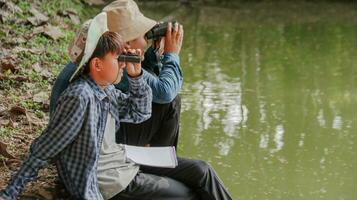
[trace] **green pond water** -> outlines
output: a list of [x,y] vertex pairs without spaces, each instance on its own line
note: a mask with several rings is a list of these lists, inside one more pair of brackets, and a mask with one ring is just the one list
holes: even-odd
[[328,200],[357,199],[357,136],[357,8],[356,4],[321,3],[317,4],[306,3],[302,4],[244,4],[233,7],[205,6],[195,6],[191,8],[175,8],[176,4],[151,4],[140,5],[146,15],[158,19],[169,16],[178,20],[184,25],[185,33],[184,43],[181,55],[181,63],[184,73],[184,83],[181,93],[182,100],[181,127],[178,153],[182,156],[206,160],[214,167],[233,197],[239,200],[259,199],[264,200],[324,199]]

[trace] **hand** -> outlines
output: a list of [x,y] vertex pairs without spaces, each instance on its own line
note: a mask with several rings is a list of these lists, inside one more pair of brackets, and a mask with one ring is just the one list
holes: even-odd
[[173,52],[179,54],[181,49],[183,38],[184,31],[183,30],[183,26],[178,24],[179,23],[175,23],[174,26],[173,30],[171,30],[172,28],[172,23],[168,23],[167,32],[166,31],[165,41],[164,52],[166,53]]
[[[129,76],[134,78],[139,76],[140,74],[141,76],[142,71],[141,67],[141,63],[137,63],[125,62],[126,70]],[[127,53],[127,52],[132,54],[139,55],[141,58],[142,56],[142,51],[139,49],[127,49],[123,51],[125,52],[123,53]]]
[[162,37],[158,38],[160,39],[153,40],[152,45],[152,46],[155,50],[155,51],[158,55],[162,55],[164,51],[165,41],[166,40]]
[[6,200],[1,197],[0,198],[0,199],[1,200]]

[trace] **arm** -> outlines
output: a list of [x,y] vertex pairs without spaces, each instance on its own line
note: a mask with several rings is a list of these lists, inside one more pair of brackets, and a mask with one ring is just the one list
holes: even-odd
[[172,31],[172,24],[168,22],[167,32],[166,32],[164,48],[163,68],[160,73],[157,80],[151,76],[147,75],[147,82],[151,87],[153,91],[155,102],[162,103],[167,103],[172,101],[177,95],[182,85],[182,74],[179,63],[179,59],[178,55],[181,49],[183,37],[183,29],[182,25],[179,26],[176,22]]
[[119,90],[113,90],[116,98],[118,107],[120,120],[123,122],[138,123],[142,122],[146,120],[151,117],[152,93],[150,87],[146,84],[143,78],[143,75],[137,76],[139,77],[132,78],[128,76],[129,88],[129,92],[127,95]]
[[0,192],[0,197],[7,199],[15,199],[23,190],[28,182],[36,178],[38,173],[39,169],[46,165],[48,160],[55,157],[58,154],[69,144],[73,141],[79,132],[83,122],[86,104],[80,97],[71,97],[67,96],[60,99],[57,108],[43,134],[34,140],[31,145],[29,155],[27,159],[25,159],[20,169],[12,177],[8,185],[4,190]]
[[147,71],[144,71],[144,77],[149,86],[151,87],[153,96],[153,102],[162,104],[171,102],[175,98],[179,92],[181,88],[183,80],[182,72],[180,67],[179,60],[179,56],[175,53],[165,53],[162,61],[163,67],[158,77]]
[[[151,114],[152,96],[152,92],[149,86],[145,82],[143,78],[143,72],[140,63],[134,63],[127,62],[123,63],[119,63],[119,66],[125,66],[127,73],[128,73],[127,78],[129,85],[129,91],[126,95],[119,90],[113,90],[113,94],[117,101],[117,108],[119,112],[119,117],[121,122],[139,123],[144,121],[149,118],[150,118]],[[141,49],[128,49],[129,52],[137,55],[141,55]]]

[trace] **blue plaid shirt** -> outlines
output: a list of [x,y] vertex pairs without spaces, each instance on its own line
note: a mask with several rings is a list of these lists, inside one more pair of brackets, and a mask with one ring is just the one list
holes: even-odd
[[102,199],[98,186],[97,179],[97,164],[108,113],[110,113],[115,118],[117,131],[119,129],[120,121],[134,123],[139,123],[149,118],[151,114],[152,93],[150,88],[141,76],[134,78],[128,78],[130,87],[129,93],[125,94],[116,89],[112,85],[103,90],[88,76],[83,76],[71,84],[63,93],[59,99],[55,111],[51,117],[48,126],[41,135],[32,142],[30,149],[30,154],[17,173],[13,175],[6,189],[1,192],[0,196],[6,199],[15,199],[18,194],[22,191],[27,183],[36,177],[39,169],[46,165],[48,160],[55,158],[59,176],[72,196],[77,199]]

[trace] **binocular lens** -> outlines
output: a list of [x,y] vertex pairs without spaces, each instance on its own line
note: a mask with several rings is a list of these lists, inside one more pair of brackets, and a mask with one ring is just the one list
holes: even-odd
[[[159,24],[154,27],[149,31],[146,34],[146,38],[149,39],[158,39],[165,36],[166,35],[167,27],[167,26],[169,22],[165,22],[160,24]],[[174,21],[170,23],[172,23],[173,24],[177,22],[175,21]],[[173,31],[173,26],[172,29]]]

